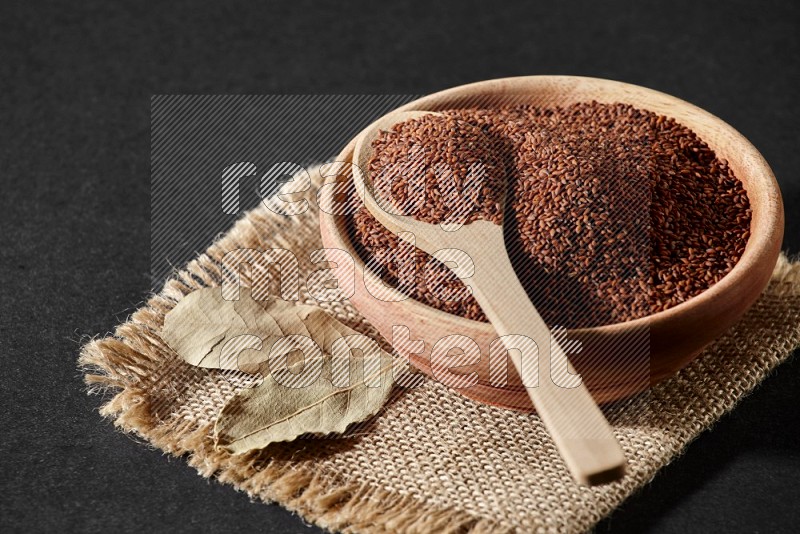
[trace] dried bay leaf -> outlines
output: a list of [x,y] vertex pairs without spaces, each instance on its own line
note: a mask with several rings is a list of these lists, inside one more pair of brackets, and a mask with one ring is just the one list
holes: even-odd
[[[161,337],[182,359],[195,366],[214,369],[238,369],[236,362],[222,361],[221,351],[227,341],[241,335],[255,335],[261,337],[265,346],[272,340],[282,336],[282,327],[289,323],[279,324],[274,315],[266,310],[260,303],[250,298],[249,291],[241,291],[240,299],[235,301],[223,300],[220,288],[207,288],[192,292],[181,300],[176,307],[165,315]],[[252,355],[247,351],[240,354],[239,365],[245,369],[243,358]],[[282,310],[278,309],[276,315],[280,315]]]
[[[234,454],[264,447],[273,442],[291,440],[305,433],[321,434],[342,433],[352,424],[361,422],[376,414],[388,399],[393,383],[392,358],[373,340],[353,330],[315,306],[298,305],[277,299],[254,301],[248,289],[241,289],[239,301],[226,301],[218,287],[198,290],[188,295],[165,317],[162,338],[183,360],[199,367],[259,372],[262,379],[257,387],[240,391],[220,412],[215,429],[219,443]],[[239,343],[243,336],[256,336],[262,343]],[[236,346],[248,348],[237,352]]]

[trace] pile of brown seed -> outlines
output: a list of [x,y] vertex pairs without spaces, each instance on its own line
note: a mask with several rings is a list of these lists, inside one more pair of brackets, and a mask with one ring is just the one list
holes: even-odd
[[377,196],[392,203],[397,210],[425,222],[470,222],[479,218],[501,224],[502,208],[500,203],[504,195],[506,170],[498,159],[492,142],[479,127],[452,116],[431,114],[397,124],[391,130],[383,132],[373,143],[373,156],[368,168]]
[[[400,124],[377,138],[370,168],[378,194],[404,209],[413,204],[415,218],[438,223],[449,214],[469,209],[468,221],[479,217],[500,223],[503,186],[507,184],[511,213],[505,215],[507,246],[520,279],[546,322],[574,328],[595,326],[639,318],[676,305],[702,292],[727,274],[740,257],[749,236],[750,208],[744,189],[724,162],[692,131],[672,120],[628,105],[589,103],[548,109],[525,106],[445,111],[442,117],[426,117]],[[456,293],[464,285],[443,265],[420,250],[415,251],[412,276],[401,276],[398,259],[392,254],[401,244],[362,207],[354,216],[353,238],[371,268],[411,297],[442,310],[472,319],[485,320],[478,304],[470,297],[452,301],[424,282],[433,278]],[[416,161],[424,171],[417,180],[407,178],[415,173],[397,172],[397,161]],[[471,182],[470,167],[482,162],[481,188]],[[453,168],[450,175],[432,170],[441,161]]]

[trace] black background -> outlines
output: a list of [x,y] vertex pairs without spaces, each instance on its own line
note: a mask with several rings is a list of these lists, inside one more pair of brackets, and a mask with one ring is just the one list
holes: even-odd
[[[800,67],[800,2],[663,3],[625,2],[475,3],[367,4],[346,11],[341,3],[290,2],[250,8],[238,3],[173,2],[163,9],[132,1],[122,6],[102,1],[43,4],[5,1],[0,8],[0,177],[2,205],[0,342],[2,401],[0,412],[0,526],[16,531],[67,527],[84,531],[152,529],[160,531],[304,531],[303,522],[276,506],[250,503],[245,495],[196,475],[182,460],[168,458],[114,429],[96,413],[104,399],[86,396],[76,361],[80,345],[90,336],[107,334],[143,302],[150,287],[149,106],[152,93],[335,93],[418,94],[482,79],[529,74],[576,74],[616,79],[651,87],[691,101],[730,122],[762,151],[781,183],[787,208],[786,248],[800,251],[800,152],[798,146]],[[800,454],[797,386],[800,368],[796,358],[778,369],[759,389],[601,525],[599,531],[625,532],[744,531],[792,531],[800,521]]]

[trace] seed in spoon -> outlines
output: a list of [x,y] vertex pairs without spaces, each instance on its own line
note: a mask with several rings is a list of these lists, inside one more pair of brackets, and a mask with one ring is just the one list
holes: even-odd
[[500,225],[505,187],[506,167],[496,153],[495,143],[481,128],[449,116],[431,114],[395,124],[390,131],[382,131],[372,144],[373,155],[369,162],[368,172],[372,179],[375,194],[382,200],[391,204],[400,212],[426,223],[456,223],[465,224],[481,218]]

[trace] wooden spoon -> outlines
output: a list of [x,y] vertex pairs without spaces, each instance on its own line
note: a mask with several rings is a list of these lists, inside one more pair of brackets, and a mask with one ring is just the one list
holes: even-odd
[[[390,114],[373,124],[361,134],[356,143],[354,155],[354,178],[356,189],[366,208],[384,227],[406,239],[412,234],[416,246],[431,255],[443,249],[455,249],[465,252],[475,263],[470,285],[474,296],[507,348],[534,405],[576,481],[589,485],[603,484],[622,478],[625,470],[625,457],[605,418],[586,388],[568,364],[565,353],[555,340],[518,280],[506,250],[502,226],[485,220],[476,220],[455,231],[446,231],[439,225],[422,222],[411,217],[384,210],[374,195],[372,182],[367,174],[373,154],[372,143],[382,131],[390,130],[394,124],[426,115],[432,112],[413,111]],[[535,346],[526,343],[526,339],[535,341]],[[538,346],[538,370],[536,365]]]

